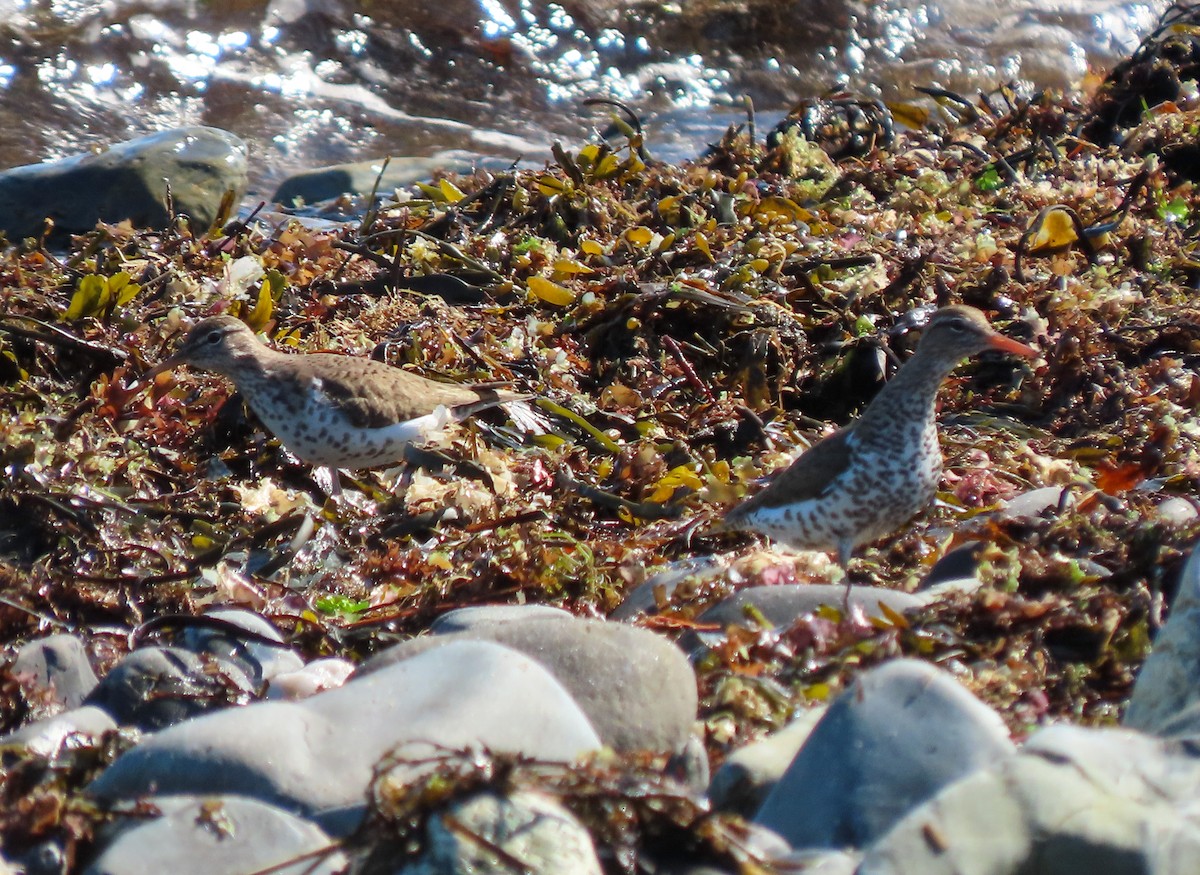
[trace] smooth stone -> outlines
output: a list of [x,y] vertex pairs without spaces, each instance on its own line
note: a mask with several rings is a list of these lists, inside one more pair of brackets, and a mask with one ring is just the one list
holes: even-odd
[[0,747],[22,746],[35,755],[48,757],[54,755],[73,736],[96,736],[117,729],[117,724],[107,712],[95,706],[83,706],[26,725],[0,738]]
[[1154,640],[1151,651],[1135,681],[1123,722],[1125,726],[1151,733],[1161,732],[1200,699],[1200,546],[1193,550],[1181,574],[1178,592],[1166,622]]
[[1012,753],[1013,747],[1001,718],[948,674],[922,661],[899,659],[875,668],[860,677],[830,705],[754,819],[777,831],[797,849],[864,847],[888,830],[898,819],[951,783]]
[[[151,793],[231,793],[253,797],[315,819],[326,829],[342,836],[357,826],[363,814],[365,793],[379,759],[403,745],[415,756],[476,746],[553,761],[570,761],[602,744],[579,706],[543,666],[514,650],[487,642],[459,641],[396,663],[300,702],[263,702],[206,715],[157,733],[117,759],[89,788],[102,799],[128,799]],[[417,766],[397,766],[398,775],[417,774]]]
[[927,575],[919,585],[919,591],[953,582],[976,579],[980,555],[987,545],[984,541],[968,541],[957,546],[946,553],[935,562]]
[[1019,872],[1023,875],[1187,875],[1195,872],[1200,855],[1200,758],[1195,745],[1163,741],[1126,730],[1101,730],[1061,725],[1038,732],[1016,756],[1004,758],[950,786],[902,819],[894,829],[866,850],[859,875],[997,875]]
[[715,810],[739,814],[747,818],[752,818],[783,775],[825,712],[826,707],[814,707],[803,712],[784,727],[761,740],[742,747],[730,754],[713,776],[708,789],[708,796]]
[[[802,616],[813,613],[825,605],[840,609],[847,597],[847,586],[826,584],[781,584],[746,588],[726,598],[698,616],[698,622],[719,624],[723,627],[753,623],[755,614],[759,614],[774,627],[786,628],[793,624]],[[884,607],[897,614],[924,606],[922,600],[908,593],[876,587],[851,585],[849,589],[849,602],[852,608],[859,608],[868,618],[887,619]]]
[[347,660],[335,657],[330,657],[312,661],[298,670],[274,675],[268,683],[267,699],[287,699],[291,700],[307,698],[320,692],[340,687],[352,676],[356,669],[355,665]]
[[1185,525],[1194,521],[1200,514],[1195,504],[1186,498],[1179,496],[1173,496],[1161,502],[1155,509],[1158,516],[1165,522],[1177,525]]
[[464,631],[413,639],[384,650],[363,664],[359,672],[365,675],[448,644],[471,640],[490,641],[516,649],[544,665],[575,698],[605,744],[617,750],[683,751],[690,738],[698,703],[695,675],[684,654],[675,644],[651,631],[623,624],[565,616],[561,617],[534,611],[525,620],[511,619],[498,623],[478,625]]
[[236,664],[210,656],[202,656],[186,649],[174,647],[144,647],[128,654],[115,665],[86,699],[86,703],[104,709],[121,725],[131,725],[149,731],[158,730],[211,710],[223,708],[255,695],[255,686]]
[[175,212],[189,216],[196,231],[206,231],[216,218],[223,198],[231,191],[235,205],[247,185],[247,147],[237,136],[216,128],[195,126],[173,129],[108,146],[104,151],[83,153],[57,161],[16,167],[0,173],[0,228],[13,240],[41,233],[45,217],[53,220],[58,233],[81,233],[92,230],[99,221],[113,223],[130,220],[135,227],[164,228],[171,221],[165,206],[168,179]]
[[[546,796],[528,791],[519,791],[507,796],[484,792],[450,806],[448,812],[432,815],[426,826],[427,849],[419,861],[398,871],[401,875],[475,875],[479,873],[522,872],[531,875],[601,875],[602,871],[588,830],[566,809]],[[447,825],[446,816],[453,818],[453,826]]]
[[379,196],[388,196],[397,189],[406,189],[417,183],[429,181],[439,171],[463,174],[479,169],[502,170],[512,165],[512,159],[490,157],[459,150],[447,150],[428,157],[392,156],[384,169],[384,159],[330,165],[299,172],[285,178],[272,196],[273,201],[285,207],[293,206],[298,201],[308,205],[344,196],[368,196],[374,189]]
[[11,673],[66,708],[77,708],[98,683],[98,679],[91,665],[85,645],[81,638],[70,634],[61,633],[25,643],[17,649],[11,669]]
[[437,617],[429,627],[429,631],[434,634],[445,634],[468,631],[512,621],[522,621],[539,617],[554,617],[568,619],[575,617],[570,612],[547,605],[488,605],[455,609]]
[[730,561],[727,556],[709,555],[678,560],[658,570],[630,592],[618,607],[611,612],[608,619],[616,621],[629,621],[642,614],[657,614],[659,598],[669,601],[679,585],[690,579],[700,582],[722,577],[728,572]]
[[1013,497],[997,512],[1000,517],[1010,519],[1033,518],[1041,517],[1046,511],[1052,510],[1056,512],[1065,502],[1068,507],[1075,503],[1074,493],[1062,486],[1048,486],[1034,489]]
[[[206,612],[203,616],[219,620],[233,627],[227,630],[201,625],[185,625],[179,636],[179,646],[197,653],[206,653],[237,664],[257,683],[270,680],[277,675],[302,670],[305,664],[300,655],[293,651],[273,624],[260,615],[244,609],[221,608]],[[277,641],[278,646],[238,635],[236,629],[243,629],[257,636]]]
[[[103,841],[100,853],[84,871],[84,875],[142,875],[153,872],[174,875],[213,875],[217,873],[245,873],[267,871],[281,875],[330,875],[344,871],[348,861],[319,827],[276,807],[251,799],[234,796],[191,797],[187,796],[161,796],[146,801],[162,814],[148,819],[141,813],[123,823],[115,838]],[[308,856],[328,847],[330,854],[320,859]]]

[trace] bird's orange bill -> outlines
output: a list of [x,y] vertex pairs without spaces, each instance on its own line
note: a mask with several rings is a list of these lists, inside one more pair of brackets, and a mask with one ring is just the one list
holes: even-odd
[[1035,349],[1026,344],[998,333],[993,335],[990,340],[990,347],[994,349],[1029,358],[1035,357],[1039,354]]

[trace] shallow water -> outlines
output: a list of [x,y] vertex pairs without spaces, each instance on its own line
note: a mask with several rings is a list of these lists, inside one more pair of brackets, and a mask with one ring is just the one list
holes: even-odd
[[0,167],[35,162],[178,124],[211,124],[233,131],[252,143],[253,194],[266,194],[288,172],[324,164],[394,155],[426,155],[449,147],[505,156],[543,157],[552,137],[575,143],[608,116],[579,108],[580,99],[604,94],[626,101],[648,120],[651,148],[662,157],[686,157],[744,114],[742,96],[749,95],[766,119],[801,98],[835,88],[906,99],[915,83],[967,92],[1016,79],[1058,88],[1078,85],[1090,65],[1105,69],[1137,45],[1167,3],[1120,0],[973,0],[838,0],[636,3],[625,0],[445,0],[439,3],[290,0],[0,0]]

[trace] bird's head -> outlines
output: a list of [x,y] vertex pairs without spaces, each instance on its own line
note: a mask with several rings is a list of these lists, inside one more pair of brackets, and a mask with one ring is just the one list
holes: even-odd
[[200,369],[230,377],[238,366],[238,362],[255,356],[260,350],[260,345],[253,332],[245,323],[229,315],[217,315],[205,319],[195,325],[175,352],[149,371],[142,379],[148,381],[158,374],[184,364]]
[[1033,357],[1038,354],[1032,347],[999,333],[991,327],[982,313],[972,307],[957,305],[942,308],[934,312],[924,330],[918,349],[928,355],[932,353],[947,360],[957,361],[987,350],[996,350],[1026,357]]

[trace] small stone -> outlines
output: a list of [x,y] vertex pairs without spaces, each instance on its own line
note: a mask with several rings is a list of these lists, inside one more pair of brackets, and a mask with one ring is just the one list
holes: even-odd
[[[84,871],[84,875],[143,875],[147,873],[169,873],[173,875],[211,875],[218,872],[243,873],[270,871],[274,875],[333,875],[344,871],[348,860],[319,827],[273,806],[251,799],[234,796],[161,796],[145,800],[162,815],[148,819],[143,813],[122,823],[115,837],[102,837],[100,854]],[[309,856],[328,848],[328,855],[317,858]]]
[[183,648],[165,647],[146,647],[130,653],[114,666],[87,698],[86,703],[104,709],[120,724],[152,731],[181,722],[202,713],[248,700],[255,694],[254,685],[238,666],[211,656],[203,657]]
[[715,809],[739,814],[751,819],[790,765],[818,722],[825,714],[825,707],[814,707],[804,712],[781,729],[761,740],[738,749],[729,755],[714,775],[709,787],[708,795]]
[[998,513],[1004,519],[1038,518],[1050,511],[1057,515],[1059,508],[1073,506],[1076,497],[1069,489],[1057,486],[1048,486],[1027,491],[1008,500]]
[[99,682],[90,663],[85,645],[81,639],[75,635],[60,633],[23,644],[17,650],[11,672],[25,683],[50,696],[57,703],[67,708],[77,708]]
[[600,875],[601,870],[590,835],[575,817],[555,801],[536,793],[520,791],[507,796],[483,793],[451,805],[447,813],[453,817],[453,827],[448,827],[442,814],[431,816],[426,828],[427,849],[422,859],[400,870],[399,875],[474,875],[478,873],[518,871],[534,875]]
[[285,178],[272,196],[272,200],[288,208],[299,202],[310,205],[346,195],[366,197],[374,190],[381,197],[390,196],[396,189],[407,189],[419,182],[431,180],[436,172],[471,173],[476,168],[505,169],[513,163],[511,159],[495,158],[457,150],[449,150],[426,157],[390,156],[385,169],[383,159],[330,165],[300,172]]
[[23,745],[32,754],[47,757],[53,756],[72,736],[82,735],[95,737],[117,728],[117,724],[107,712],[95,706],[82,706],[26,725],[0,738],[0,745],[7,746]]
[[[697,621],[707,624],[718,624],[724,628],[734,625],[752,627],[756,625],[754,617],[758,613],[773,627],[783,629],[790,627],[803,616],[814,613],[823,606],[841,609],[847,596],[847,586],[824,584],[781,584],[743,589],[700,614]],[[881,605],[897,614],[921,607],[925,604],[922,599],[904,592],[868,586],[850,586],[849,591],[850,604],[870,619],[887,619],[888,615]],[[681,636],[680,646],[691,653],[699,643],[713,646],[725,637],[724,633],[701,632]]]
[[1181,496],[1173,496],[1161,502],[1155,509],[1158,516],[1165,522],[1175,525],[1185,525],[1194,521],[1200,514],[1193,502]]
[[888,830],[900,818],[950,783],[1011,753],[1013,748],[1001,718],[946,673],[917,660],[899,659],[868,671],[832,703],[758,813],[754,821],[776,830],[797,849],[864,847]]
[[462,632],[416,638],[387,649],[364,663],[359,672],[367,674],[453,642],[484,639],[518,650],[545,666],[574,697],[606,744],[617,750],[683,751],[690,738],[697,707],[696,680],[686,656],[672,642],[652,632],[623,624],[561,616],[531,609],[523,621],[510,611],[506,622],[474,625]]
[[544,617],[555,617],[563,619],[573,618],[572,614],[562,609],[544,605],[487,605],[452,610],[436,618],[429,629],[432,634],[441,634],[470,631],[512,621],[526,621],[533,618]]
[[[229,625],[227,630],[201,624],[184,626],[179,637],[179,646],[200,654],[209,654],[237,664],[256,683],[267,682],[279,674],[300,671],[304,666],[303,659],[288,646],[276,628],[261,615],[242,609],[221,608],[206,612],[203,616]],[[238,635],[239,628],[259,637],[274,640],[279,644],[271,644],[253,637]]]

